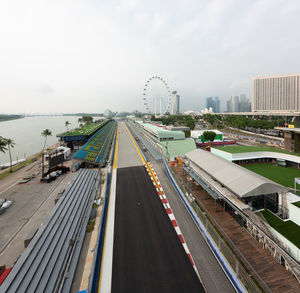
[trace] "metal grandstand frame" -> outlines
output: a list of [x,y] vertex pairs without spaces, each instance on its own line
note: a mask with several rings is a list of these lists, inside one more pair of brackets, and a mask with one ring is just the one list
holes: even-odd
[[69,292],[71,287],[85,234],[87,224],[97,190],[100,181],[100,177],[96,170],[79,170],[77,178],[60,199],[53,209],[45,223],[41,227],[25,251],[20,257],[14,266],[11,272],[1,287],[1,292]]
[[[81,160],[84,162],[88,164],[95,165],[101,164],[99,165],[102,167],[106,165],[107,157],[107,156],[109,152],[113,137],[116,130],[116,125],[117,124],[113,125],[111,130],[109,134],[106,137],[104,142],[98,152],[95,158],[94,162],[87,160],[84,158],[77,158],[75,153],[74,158],[77,159]],[[99,162],[97,162],[98,159],[100,154],[104,147],[106,148],[105,152],[103,155],[103,156]],[[115,121],[111,120],[112,123],[116,123]],[[95,136],[98,134],[96,133],[90,140]],[[78,153],[82,149],[85,145],[78,151]],[[107,124],[103,126],[103,127],[107,126]],[[101,130],[100,128],[99,132]],[[108,142],[108,143],[105,142],[109,141]]]

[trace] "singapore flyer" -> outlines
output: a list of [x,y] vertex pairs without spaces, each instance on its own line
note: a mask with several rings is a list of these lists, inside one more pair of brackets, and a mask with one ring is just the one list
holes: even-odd
[[[153,113],[162,115],[169,114],[170,110],[171,102],[171,92],[169,86],[165,80],[159,76],[152,76],[152,77],[148,79],[144,86],[143,95],[143,101],[145,108],[146,112],[150,114]],[[163,96],[154,96],[150,94],[151,88],[154,82],[158,83],[157,82],[157,80],[159,84],[161,89],[159,90],[163,90]]]

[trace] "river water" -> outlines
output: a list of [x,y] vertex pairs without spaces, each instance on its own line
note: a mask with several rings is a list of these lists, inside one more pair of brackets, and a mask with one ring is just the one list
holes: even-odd
[[[41,134],[43,130],[47,128],[52,131],[52,136],[48,136],[46,146],[52,145],[58,142],[56,135],[67,130],[65,126],[65,121],[68,121],[72,124],[68,126],[71,129],[78,127],[78,120],[79,116],[37,116],[33,117],[27,117],[19,119],[1,122],[0,123],[0,136],[13,139],[15,146],[12,150],[12,161],[30,156],[39,152],[42,150],[45,139]],[[0,164],[7,163],[9,162],[9,154],[7,150],[5,153],[0,152]],[[101,117],[97,117],[98,120]]]

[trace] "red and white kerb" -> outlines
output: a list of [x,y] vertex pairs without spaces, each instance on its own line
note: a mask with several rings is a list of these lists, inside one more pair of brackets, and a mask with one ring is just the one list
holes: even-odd
[[[172,223],[175,230],[190,261],[195,271],[199,278],[199,274],[196,267],[192,257],[179,227],[176,220],[171,208],[166,197],[162,187],[156,173],[150,163],[145,163],[147,164],[144,164],[148,174],[153,184],[168,215],[170,220]],[[154,181],[153,174],[155,178],[155,180]]]

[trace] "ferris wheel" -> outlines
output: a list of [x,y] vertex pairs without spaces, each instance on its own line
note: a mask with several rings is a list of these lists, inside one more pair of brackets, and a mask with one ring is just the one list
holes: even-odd
[[[148,90],[152,81],[155,80],[157,80],[161,82],[164,87],[165,88],[167,97],[166,106],[164,110],[165,111],[160,110],[160,114],[168,114],[170,109],[171,103],[171,94],[170,89],[167,83],[164,79],[159,76],[152,76],[152,77],[148,79],[144,86],[143,97],[143,102],[146,109],[146,112],[150,114],[151,113],[150,106],[149,104],[150,100],[148,96]],[[159,99],[160,105],[160,109],[161,107],[162,101],[162,97],[156,97],[155,100],[155,115],[156,113],[156,105],[157,99]]]

